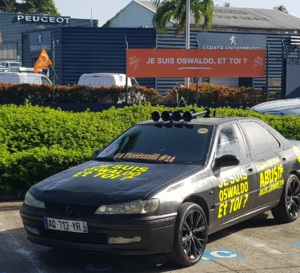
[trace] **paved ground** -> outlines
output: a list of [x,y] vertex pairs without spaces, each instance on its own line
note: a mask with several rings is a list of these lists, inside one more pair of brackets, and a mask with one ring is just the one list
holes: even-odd
[[278,225],[269,213],[264,214],[256,218],[210,236],[207,251],[199,264],[189,268],[178,268],[168,264],[162,256],[134,257],[127,257],[100,255],[96,253],[67,251],[59,250],[36,245],[27,241],[19,213],[21,202],[0,203],[0,273],[91,273],[95,272],[120,273],[150,272],[181,273],[285,273],[300,273],[300,219],[290,224]]

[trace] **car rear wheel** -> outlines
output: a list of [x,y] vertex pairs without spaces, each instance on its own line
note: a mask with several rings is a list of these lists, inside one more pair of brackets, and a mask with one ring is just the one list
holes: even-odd
[[188,202],[190,203],[184,203],[180,206],[177,217],[176,222],[174,238],[174,244],[172,252],[166,253],[166,257],[169,262],[175,263],[182,266],[191,266],[199,262],[204,252],[207,242],[207,223],[206,216],[202,208],[196,204]]
[[299,179],[296,175],[292,174],[290,174],[287,179],[282,195],[280,202],[278,206],[272,209],[272,213],[275,219],[280,222],[290,222],[295,221],[298,217],[300,209],[300,183]]

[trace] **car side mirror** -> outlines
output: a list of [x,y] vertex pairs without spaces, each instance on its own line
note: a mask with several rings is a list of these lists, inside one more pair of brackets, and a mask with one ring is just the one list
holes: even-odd
[[92,155],[93,157],[94,158],[95,158],[99,155],[102,150],[100,149],[96,149],[98,150],[94,150]]
[[215,159],[214,166],[213,164],[214,169],[225,167],[234,166],[239,165],[240,162],[236,155],[231,154],[227,154]]

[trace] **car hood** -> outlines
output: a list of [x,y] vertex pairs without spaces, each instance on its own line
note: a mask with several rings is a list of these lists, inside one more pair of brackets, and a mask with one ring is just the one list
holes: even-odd
[[92,160],[52,176],[38,183],[30,188],[30,192],[36,199],[48,202],[70,204],[93,205],[117,203],[133,200],[143,199],[150,193],[170,181],[177,181],[184,178],[194,172],[199,171],[201,167],[195,165],[167,164],[150,164],[131,162],[101,162]]

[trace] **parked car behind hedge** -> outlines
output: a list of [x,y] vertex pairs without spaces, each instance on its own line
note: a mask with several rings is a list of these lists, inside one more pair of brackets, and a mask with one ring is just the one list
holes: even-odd
[[300,98],[294,98],[292,99],[288,99],[274,100],[266,102],[260,103],[252,107],[251,106],[251,110],[264,114],[266,113],[276,115],[282,115],[280,116],[289,115],[296,115],[300,116]]

